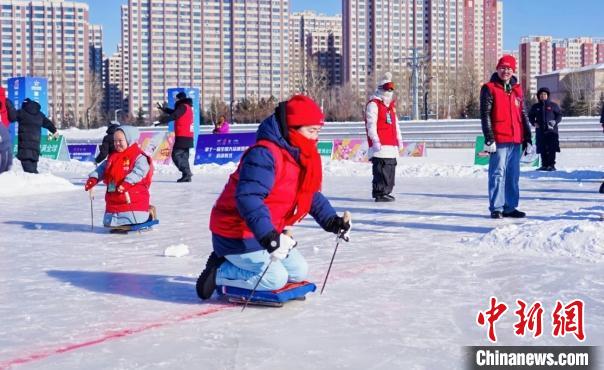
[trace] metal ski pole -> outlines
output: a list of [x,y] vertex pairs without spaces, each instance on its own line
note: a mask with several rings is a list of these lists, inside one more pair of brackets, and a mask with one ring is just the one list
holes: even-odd
[[89,191],[90,204],[91,218],[91,231],[95,230],[94,229],[94,220],[93,205],[94,195],[93,197],[93,192],[92,187]]
[[[131,199],[128,192],[126,192],[124,193],[126,200],[127,204],[130,205],[131,203]],[[138,220],[137,222],[136,217],[134,212],[131,207],[130,210],[132,214],[132,216],[135,222],[135,224],[138,224]]]
[[[343,237],[346,231],[342,230],[342,232],[340,232],[336,238],[336,245],[328,268],[320,294],[322,294],[325,288],[328,277],[338,249],[340,241],[344,239]],[[346,222],[350,221],[351,216],[349,211],[345,211],[343,217],[344,222]]]
[[269,268],[273,261],[273,260],[274,259],[270,258],[269,262],[266,268],[265,268],[258,281],[255,285],[252,291],[249,296],[245,302],[244,306],[242,308],[241,312],[243,312],[247,306],[249,302],[252,298],[256,290],[263,278],[265,274]]

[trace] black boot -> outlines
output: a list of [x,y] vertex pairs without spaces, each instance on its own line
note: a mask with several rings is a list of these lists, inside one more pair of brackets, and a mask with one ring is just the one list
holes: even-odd
[[216,288],[216,276],[217,270],[222,263],[226,260],[224,257],[218,257],[213,251],[207,260],[205,268],[200,275],[197,281],[196,286],[197,295],[203,300],[210,298]]
[[192,180],[192,174],[183,174],[183,176],[177,180],[178,183],[185,182],[191,182]]

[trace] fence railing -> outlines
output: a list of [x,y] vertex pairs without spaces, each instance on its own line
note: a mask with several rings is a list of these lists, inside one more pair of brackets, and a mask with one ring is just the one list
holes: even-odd
[[[476,136],[482,135],[480,121],[476,119],[458,120],[399,121],[404,141],[414,142],[426,142],[429,147],[468,147],[473,146]],[[559,134],[561,145],[565,147],[604,147],[604,134],[598,117],[567,117],[559,124]],[[362,138],[366,137],[364,122],[327,122],[321,132],[320,139],[325,140],[331,140],[341,138]],[[253,132],[257,130],[258,124],[231,124],[231,132]],[[213,125],[202,125],[200,132],[204,134],[212,133]],[[144,130],[166,131],[166,126],[151,127]]]

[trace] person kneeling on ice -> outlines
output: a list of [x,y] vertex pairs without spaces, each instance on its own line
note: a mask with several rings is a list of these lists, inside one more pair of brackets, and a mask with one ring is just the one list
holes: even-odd
[[274,114],[264,120],[257,130],[257,142],[244,153],[237,169],[231,176],[211,211],[210,226],[214,251],[210,255],[196,285],[197,294],[202,299],[209,299],[218,285],[252,290],[258,283],[257,291],[270,291],[282,288],[289,282],[301,282],[306,278],[308,270],[307,262],[298,249],[292,249],[297,244],[284,228],[294,224],[310,214],[324,230],[341,235],[350,231],[350,221],[338,216],[325,196],[321,193],[322,173],[321,159],[317,148],[318,136],[324,122],[324,116],[315,102],[306,96],[296,95],[286,102],[280,102]]
[[114,133],[115,151],[90,174],[85,186],[86,191],[92,189],[101,179],[107,184],[107,190],[105,195],[106,207],[103,223],[105,227],[120,227],[144,223],[154,218],[154,207],[149,205],[150,197],[149,190],[153,174],[152,159],[141,150],[137,143],[139,132],[137,128],[132,126],[119,126]]

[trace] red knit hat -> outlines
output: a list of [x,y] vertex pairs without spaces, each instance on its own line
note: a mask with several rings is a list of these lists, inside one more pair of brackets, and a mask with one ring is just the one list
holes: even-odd
[[303,95],[294,95],[286,102],[286,119],[288,127],[295,127],[315,125],[324,125],[324,116],[319,107],[311,98]]
[[504,55],[500,58],[496,67],[497,70],[501,67],[507,67],[511,68],[515,73],[516,69],[516,59],[511,55],[508,54]]

